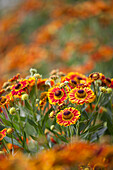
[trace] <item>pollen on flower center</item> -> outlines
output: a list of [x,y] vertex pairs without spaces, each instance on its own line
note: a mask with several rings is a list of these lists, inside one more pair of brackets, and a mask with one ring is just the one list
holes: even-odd
[[74,80],[71,80],[71,82],[75,85],[78,83]]
[[72,112],[68,111],[65,111],[63,114],[63,118],[66,120],[68,120],[72,118],[73,116]]
[[21,85],[19,82],[15,87],[15,89],[19,89]]
[[98,79],[99,78],[99,74],[98,73],[94,73],[92,77],[95,79]]
[[78,90],[76,93],[77,97],[82,98],[84,98],[86,96],[86,92],[85,91],[81,89],[82,90]]
[[0,97],[0,102],[3,103],[7,100],[6,99],[5,97]]
[[61,96],[62,92],[59,90],[58,89],[55,93],[56,98],[57,97]]
[[78,80],[82,80],[82,78],[78,76],[77,78]]
[[110,78],[106,78],[107,83],[110,84],[111,84],[111,79]]
[[93,73],[92,72],[89,76],[91,79],[96,80],[100,78],[100,74],[97,72]]

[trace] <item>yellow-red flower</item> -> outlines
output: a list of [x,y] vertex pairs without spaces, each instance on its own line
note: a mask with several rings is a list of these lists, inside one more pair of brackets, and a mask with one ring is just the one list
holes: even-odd
[[29,84],[28,80],[26,79],[22,80],[20,80],[17,84],[12,86],[12,92],[11,90],[12,95],[21,95],[22,92],[25,92],[25,90]]
[[72,107],[68,107],[70,108],[65,108],[65,109],[60,111],[57,115],[56,117],[57,119],[57,123],[62,126],[62,125],[65,126],[70,126],[71,124],[75,124],[80,117],[81,114],[80,113],[78,110]]
[[76,103],[81,105],[85,103],[90,103],[94,101],[95,97],[94,92],[89,88],[87,87],[83,87],[85,88],[76,88],[72,89],[68,95],[69,95],[69,99],[71,102],[72,103]]
[[78,83],[83,83],[87,81],[85,80],[89,79],[84,75],[77,72],[71,72],[67,74],[67,77],[71,79],[72,80],[74,80]]
[[0,132],[0,142],[6,135],[6,133],[7,129],[5,128],[1,131]]
[[49,102],[50,104],[54,104],[54,105],[63,103],[67,98],[68,97],[64,89],[62,88],[60,89],[57,85],[56,87],[50,88],[48,91],[48,96]]
[[48,80],[49,82],[50,80],[50,85],[53,86],[54,84],[54,80],[44,79],[38,79],[37,84],[37,88],[43,91],[43,90],[47,90],[50,86],[47,84],[44,83]]

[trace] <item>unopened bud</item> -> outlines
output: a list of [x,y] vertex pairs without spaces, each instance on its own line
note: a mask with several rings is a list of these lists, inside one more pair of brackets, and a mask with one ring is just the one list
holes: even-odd
[[31,67],[30,71],[32,77],[36,72],[37,74],[37,70],[32,68]]
[[23,94],[21,98],[23,100],[27,100],[28,98],[28,94]]
[[34,74],[34,76],[37,80],[38,79],[42,78],[42,75],[38,74]]
[[5,82],[2,87],[3,88],[5,88],[9,86],[10,84],[10,82]]
[[16,111],[15,107],[13,107],[9,109],[9,113],[12,115],[16,113]]
[[65,88],[66,84],[64,83],[60,83],[60,88]]
[[60,77],[56,75],[52,75],[50,78],[54,80],[56,80]]
[[36,99],[36,103],[40,102],[39,101],[39,99]]
[[52,130],[56,127],[54,125],[51,125],[50,129]]
[[7,130],[7,134],[12,134],[14,131],[14,129],[12,128],[8,128]]
[[100,91],[104,93],[108,92],[107,91],[105,87],[100,87]]
[[107,89],[107,93],[112,93],[112,88],[107,88],[106,91]]
[[65,81],[64,84],[69,84],[69,82],[67,81]]
[[55,111],[51,111],[53,112],[50,112],[49,117],[50,118],[54,118],[56,114]]
[[46,80],[45,83],[45,85],[49,85],[51,88],[51,84],[50,80]]

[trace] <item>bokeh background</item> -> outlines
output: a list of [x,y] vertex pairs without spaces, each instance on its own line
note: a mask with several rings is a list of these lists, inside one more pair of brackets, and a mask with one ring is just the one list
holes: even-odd
[[113,77],[113,0],[45,0],[0,0],[0,85],[9,78],[13,76],[17,73],[21,73],[22,77],[28,75],[29,70],[32,66],[32,68],[37,68],[38,72],[44,76],[42,77],[47,77],[50,71],[54,69],[58,69],[66,73],[71,71],[75,71],[80,72],[86,74],[96,71],[101,72],[110,78]]

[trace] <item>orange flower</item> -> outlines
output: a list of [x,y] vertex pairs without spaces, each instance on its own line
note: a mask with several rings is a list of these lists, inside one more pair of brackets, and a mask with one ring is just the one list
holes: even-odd
[[72,107],[68,107],[70,108],[65,108],[65,109],[60,111],[57,115],[56,117],[57,121],[56,121],[58,124],[62,126],[62,125],[65,126],[70,126],[71,124],[75,124],[77,120],[78,120],[80,116],[80,112],[74,108]]
[[69,95],[69,99],[71,103],[76,103],[81,105],[85,103],[90,103],[94,101],[95,97],[94,92],[89,88],[87,87],[83,87],[85,88],[75,88],[70,91]]
[[7,129],[5,128],[1,131],[0,132],[0,142],[6,135],[6,133]]
[[61,90],[57,85],[56,87],[50,88],[48,91],[48,96],[49,102],[50,104],[54,104],[54,105],[63,103],[67,98],[68,97],[64,89],[62,88]]

